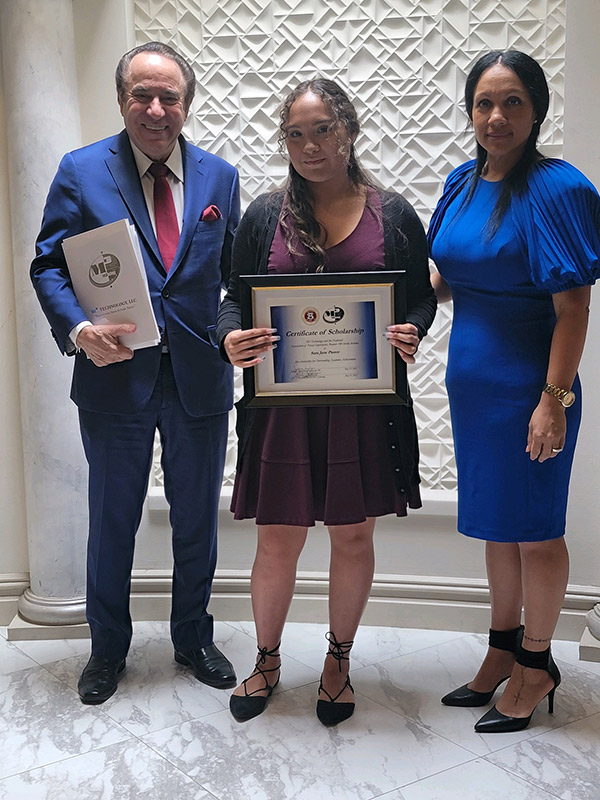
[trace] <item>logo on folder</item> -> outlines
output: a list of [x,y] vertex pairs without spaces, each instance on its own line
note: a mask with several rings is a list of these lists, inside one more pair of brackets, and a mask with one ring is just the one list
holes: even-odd
[[108,253],[102,253],[90,266],[89,271],[89,279],[92,284],[97,287],[102,288],[110,286],[116,281],[120,273],[121,269],[120,261],[115,255]]

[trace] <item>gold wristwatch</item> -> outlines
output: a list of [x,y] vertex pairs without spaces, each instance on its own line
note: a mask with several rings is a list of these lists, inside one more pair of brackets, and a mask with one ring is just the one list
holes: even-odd
[[566,408],[570,407],[574,402],[576,397],[573,391],[560,388],[550,383],[546,382],[543,387],[543,391],[552,395]]

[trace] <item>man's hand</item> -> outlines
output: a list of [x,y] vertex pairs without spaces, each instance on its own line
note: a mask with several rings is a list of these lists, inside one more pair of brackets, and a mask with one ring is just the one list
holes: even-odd
[[82,328],[76,339],[76,346],[85,352],[87,356],[96,366],[101,367],[133,358],[133,351],[118,342],[118,336],[135,332],[136,328],[135,324],[115,324],[113,325],[89,325]]

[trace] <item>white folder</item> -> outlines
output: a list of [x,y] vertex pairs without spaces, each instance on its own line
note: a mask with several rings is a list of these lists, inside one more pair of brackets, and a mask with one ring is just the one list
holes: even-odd
[[133,350],[156,345],[160,342],[160,334],[151,303],[147,278],[136,229],[125,219],[64,239],[62,245],[77,300],[90,321],[95,325],[126,323],[134,323],[137,327],[135,333],[119,336],[119,342]]

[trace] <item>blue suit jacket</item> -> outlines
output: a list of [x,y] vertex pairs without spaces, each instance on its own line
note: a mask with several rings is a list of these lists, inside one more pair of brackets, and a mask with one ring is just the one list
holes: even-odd
[[[165,271],[146,206],[137,168],[126,131],[65,155],[49,191],[31,272],[32,281],[61,352],[69,350],[68,333],[85,318],[74,294],[61,245],[64,238],[125,218],[135,225],[140,240],[154,312],[161,332],[166,330],[177,387],[185,410],[193,416],[212,415],[230,410],[232,403],[232,368],[219,357],[214,329],[222,287],[227,285],[233,235],[239,219],[239,188],[237,170],[225,161],[194,146],[181,137],[184,172],[184,215],[179,245],[168,276]],[[106,413],[133,413],[144,407],[152,393],[159,369],[161,346],[136,350],[131,360],[99,368],[82,353],[76,355],[71,392],[73,401],[82,409]],[[202,222],[202,211],[212,204],[218,207],[223,217],[216,221]]]

